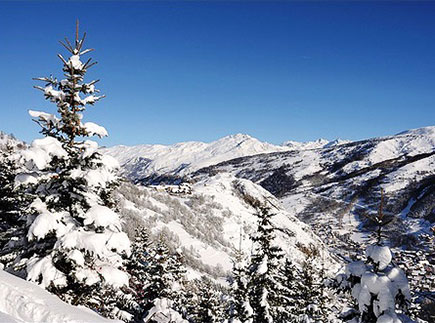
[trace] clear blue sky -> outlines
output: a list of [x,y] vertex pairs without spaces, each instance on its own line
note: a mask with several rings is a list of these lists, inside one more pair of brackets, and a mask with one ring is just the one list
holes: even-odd
[[100,63],[89,72],[89,79],[100,78],[100,89],[108,96],[85,115],[86,120],[96,122],[106,127],[111,135],[102,144],[172,143],[189,140],[210,141],[229,134],[246,133],[271,143],[280,143],[285,140],[311,140],[321,137],[333,139],[338,137],[351,140],[397,133],[405,129],[435,125],[435,3],[379,2],[330,2],[326,3],[274,2],[98,2],[23,2],[0,2],[0,129],[28,141],[38,137],[38,127],[27,114],[27,108],[54,111],[55,105],[44,101],[40,92],[32,88],[32,77],[50,75],[61,76],[61,66],[56,54],[64,52],[58,43],[64,36],[73,37],[76,17],[80,19],[81,30],[88,33],[87,44],[97,50],[91,55]]

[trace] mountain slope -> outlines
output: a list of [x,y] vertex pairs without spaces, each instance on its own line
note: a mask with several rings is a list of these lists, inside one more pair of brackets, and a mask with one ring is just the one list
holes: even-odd
[[314,225],[329,222],[338,229],[344,226],[343,222],[348,222],[348,231],[361,231],[355,227],[366,221],[364,215],[376,212],[380,201],[380,187],[384,190],[386,199],[385,212],[396,219],[397,229],[403,234],[427,231],[435,219],[434,191],[435,187],[435,126],[407,131],[394,136],[377,138],[317,149],[272,153],[235,159],[199,170],[194,176],[199,178],[220,173],[230,173],[237,177],[248,179],[259,184],[280,199],[288,210],[297,209],[299,218]]
[[329,267],[336,262],[329,257],[322,242],[312,231],[309,226],[301,222],[281,207],[279,201],[268,192],[259,186],[247,180],[237,178],[227,174],[223,174],[210,178],[205,178],[194,184],[186,190],[173,186],[141,187],[126,183],[118,191],[118,198],[121,202],[121,212],[124,216],[126,224],[126,231],[133,234],[135,228],[140,224],[145,225],[154,236],[164,231],[173,249],[180,249],[186,261],[190,268],[191,276],[196,277],[201,274],[208,274],[216,278],[225,278],[231,270],[234,256],[238,250],[248,255],[253,247],[250,238],[256,228],[255,205],[259,203],[269,205],[272,212],[276,214],[272,220],[278,231],[277,241],[287,254],[297,262],[301,263],[305,257],[304,248],[311,244],[318,248],[324,260]]

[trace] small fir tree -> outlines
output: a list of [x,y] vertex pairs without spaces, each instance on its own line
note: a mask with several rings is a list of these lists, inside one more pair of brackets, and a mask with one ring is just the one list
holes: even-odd
[[185,273],[184,267],[182,266],[181,257],[178,253],[171,253],[167,245],[164,235],[161,233],[157,241],[149,250],[149,252],[146,257],[146,269],[147,281],[144,287],[143,299],[146,304],[144,306],[145,311],[148,312],[155,304],[155,299],[167,299],[177,308],[176,302],[180,297],[182,287],[182,283]]
[[229,316],[230,317],[229,321],[236,323],[252,323],[252,308],[249,302],[249,292],[248,287],[249,283],[248,278],[248,271],[246,261],[243,257],[242,253],[238,252],[235,260],[233,264],[233,268],[230,292],[231,297],[230,301]]
[[208,322],[213,323],[220,323],[225,321],[226,315],[225,311],[226,307],[226,302],[223,294],[218,285],[214,284],[211,280],[203,276],[201,280],[195,280],[194,282],[196,289],[193,301],[193,307],[189,315],[189,322],[196,323]]
[[137,320],[143,317],[145,313],[145,308],[149,301],[147,299],[145,295],[146,293],[146,287],[150,278],[150,276],[147,270],[149,263],[149,250],[151,243],[149,240],[149,235],[147,231],[144,227],[140,226],[136,230],[134,240],[131,247],[132,252],[127,261],[127,270],[130,276],[129,285],[133,295],[139,307],[139,310],[135,316]]
[[20,188],[15,187],[15,178],[19,170],[14,147],[8,144],[3,150],[0,150],[0,262],[7,267],[22,252],[20,240],[24,235],[23,231],[26,220],[23,214],[26,204],[30,203],[24,191]]
[[230,317],[229,321],[235,323],[253,323],[252,312],[252,308],[249,303],[248,276],[248,272],[246,264],[241,253],[237,253],[236,260],[233,265],[231,287],[230,292],[231,296],[230,305],[229,315]]
[[383,228],[392,220],[386,220],[382,209],[384,200],[383,191],[381,191],[381,202],[377,215],[371,218],[377,226],[375,232],[375,244],[368,246],[366,250],[366,262],[360,261],[347,264],[345,273],[338,276],[337,281],[341,289],[350,291],[356,305],[356,315],[361,322],[371,323],[388,322],[405,322],[409,320],[406,315],[410,297],[410,293],[408,281],[405,274],[400,268],[396,267],[392,264],[392,254],[388,246],[382,246]]
[[334,308],[332,299],[330,295],[332,294],[331,288],[326,283],[326,278],[323,263],[319,262],[319,250],[312,245],[305,249],[306,258],[303,263],[302,272],[299,290],[300,295],[299,300],[299,309],[298,313],[300,322],[318,322],[320,323],[337,322],[337,319],[333,310]]
[[282,275],[282,261],[284,254],[280,247],[274,244],[275,237],[274,228],[271,222],[272,214],[269,208],[264,206],[258,208],[257,217],[259,218],[256,235],[251,238],[254,243],[254,251],[251,257],[249,269],[249,293],[250,301],[253,311],[253,322],[279,322],[284,320],[288,315],[285,308],[281,305],[285,302],[284,296],[285,292],[284,279]]
[[305,304],[302,294],[305,289],[302,278],[303,274],[302,270],[293,262],[288,258],[286,258],[283,268],[284,284],[286,288],[284,295],[284,299],[285,303],[282,305],[286,308],[288,315],[286,320],[290,322],[294,322],[298,320],[300,315],[302,315]]

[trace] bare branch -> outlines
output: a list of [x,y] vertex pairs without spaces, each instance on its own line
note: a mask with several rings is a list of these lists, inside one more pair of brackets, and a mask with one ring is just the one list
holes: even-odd
[[73,53],[74,48],[66,36],[65,38],[64,38],[66,43],[67,43],[70,48],[70,52]]

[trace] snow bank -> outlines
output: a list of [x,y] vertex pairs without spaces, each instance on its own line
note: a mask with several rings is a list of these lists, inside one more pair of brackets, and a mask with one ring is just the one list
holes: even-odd
[[0,322],[54,322],[58,323],[63,322],[90,322],[94,323],[101,322],[114,322],[100,316],[88,309],[74,306],[64,303],[60,299],[41,288],[31,283],[0,270]]

